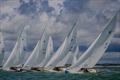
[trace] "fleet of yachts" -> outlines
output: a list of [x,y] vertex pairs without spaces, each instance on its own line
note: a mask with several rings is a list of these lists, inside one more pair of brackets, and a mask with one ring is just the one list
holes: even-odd
[[4,42],[2,32],[2,30],[0,30],[0,62],[1,68],[2,70],[11,71],[35,71],[52,72],[56,72],[75,73],[92,72],[96,72],[95,68],[94,70],[93,68],[103,55],[111,42],[114,32],[116,25],[118,12],[113,15],[113,16],[108,22],[105,26],[104,30],[103,30],[93,42],[87,50],[79,57],[78,58],[79,50],[79,46],[77,43],[76,37],[77,35],[77,27],[76,25],[78,21],[76,21],[66,37],[65,38],[63,42],[57,50],[58,51],[54,51],[53,44],[53,40],[51,35],[44,29],[43,34],[41,38],[37,43],[34,49],[27,59],[25,58],[26,54],[26,48],[27,42],[26,35],[27,37],[26,31],[28,28],[28,26],[25,26],[21,32],[18,37],[15,45],[10,55],[4,63],[3,64],[5,50],[4,47]]

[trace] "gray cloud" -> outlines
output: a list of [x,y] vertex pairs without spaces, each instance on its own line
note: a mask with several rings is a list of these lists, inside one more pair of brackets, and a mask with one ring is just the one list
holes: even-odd
[[62,3],[64,4],[64,7],[67,11],[72,12],[76,12],[74,13],[78,12],[79,13],[84,11],[85,10],[85,6],[86,6],[89,0],[66,0]]
[[[60,1],[58,0],[54,0],[54,2],[51,0],[27,0],[28,2],[25,2],[26,0],[21,0],[22,2],[19,0],[12,1],[8,0],[7,2],[7,0],[1,5],[0,18],[0,24],[2,27],[4,31],[5,41],[6,39],[6,45],[9,44],[15,45],[14,44],[18,35],[19,30],[26,25],[30,25],[31,27],[29,31],[28,38],[29,36],[29,44],[31,49],[33,49],[34,46],[41,37],[43,30],[46,25],[47,29],[47,30],[53,37],[55,45],[53,46],[57,47],[60,46],[60,45],[71,28],[77,17],[80,16],[78,23],[77,22],[78,30],[77,37],[80,45],[90,45],[93,41],[104,28],[104,26],[115,12],[120,8],[120,1],[118,0],[74,0],[64,0]],[[115,37],[119,37],[120,33],[120,20],[118,20],[117,25],[117,27],[115,33],[117,36]],[[116,43],[119,43],[119,41],[116,41]],[[29,1],[34,1],[32,2]],[[32,14],[32,18],[31,16]]]
[[48,0],[27,0],[27,3],[26,0],[20,0],[20,5],[18,9],[18,12],[19,10],[20,14],[27,15],[32,15],[33,17],[39,13],[46,12],[48,15],[52,13],[51,12],[55,9],[54,8],[49,6]]

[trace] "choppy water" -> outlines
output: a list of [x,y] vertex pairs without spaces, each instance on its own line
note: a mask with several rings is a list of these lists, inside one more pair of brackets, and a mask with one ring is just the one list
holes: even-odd
[[91,73],[77,74],[73,74],[57,73],[51,73],[35,72],[10,72],[2,71],[1,69],[0,74],[0,80],[120,80],[120,68],[113,68],[109,69],[105,68],[107,69],[102,69],[97,73],[93,73],[95,74]]

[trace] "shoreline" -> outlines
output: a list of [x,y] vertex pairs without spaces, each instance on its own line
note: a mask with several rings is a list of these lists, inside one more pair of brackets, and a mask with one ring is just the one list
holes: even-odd
[[120,64],[98,64],[93,68],[120,68]]

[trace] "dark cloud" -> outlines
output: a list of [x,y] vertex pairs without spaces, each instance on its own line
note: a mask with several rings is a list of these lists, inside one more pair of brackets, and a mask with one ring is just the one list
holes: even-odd
[[48,1],[49,0],[41,0],[41,9],[46,12],[49,13],[53,11],[54,9],[54,8],[49,6]]
[[21,5],[20,6],[18,9],[18,10],[20,13],[25,15],[34,14],[37,12],[37,6],[36,5],[37,3],[32,0],[29,1],[29,3],[27,3],[22,0],[20,0]]
[[0,3],[3,3],[4,2],[8,0],[0,0]]
[[110,44],[107,50],[107,52],[120,52],[120,44],[117,44],[113,43],[111,44]]
[[7,14],[0,14],[0,20],[7,18],[5,17],[9,15]]
[[[5,43],[5,51],[7,51],[11,52],[13,50],[15,43],[15,41],[14,40],[10,41],[11,40],[6,40]],[[8,46],[9,46],[9,47],[8,48]]]
[[26,3],[25,1],[21,0],[20,1],[21,5],[20,6],[18,9],[20,13],[25,15],[36,14],[41,12],[45,12],[49,14],[50,13],[54,10],[54,8],[49,6],[48,1],[49,0],[28,0],[30,1]]
[[[120,52],[120,44],[115,43],[111,43],[106,51],[107,52]],[[87,50],[89,46],[87,45],[80,45],[79,48],[80,51],[83,52]]]
[[108,20],[106,16],[104,14],[100,13],[96,15],[96,18],[99,25],[101,24],[105,24]]
[[113,36],[116,38],[120,38],[120,33],[116,34]]
[[82,12],[83,12],[87,3],[89,0],[66,0],[62,3],[64,4],[64,7],[67,11],[72,12],[76,12],[74,13],[79,12],[77,13]]

